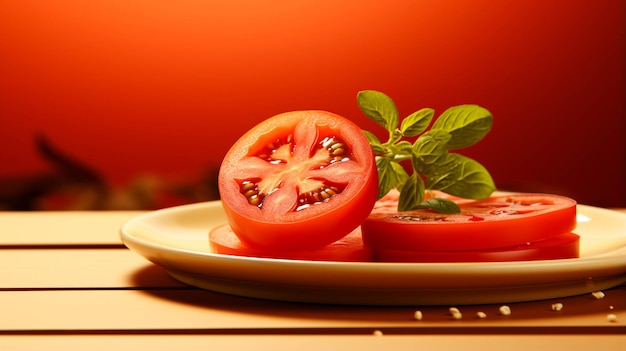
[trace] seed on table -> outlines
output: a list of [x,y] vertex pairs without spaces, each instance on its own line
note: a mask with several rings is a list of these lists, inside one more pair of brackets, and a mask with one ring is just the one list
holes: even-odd
[[605,293],[602,291],[594,291],[596,292],[592,292],[592,296],[597,299],[601,299],[605,297]]
[[417,320],[422,320],[423,318],[423,314],[420,310],[414,312],[414,319]]
[[483,319],[487,317],[485,316],[487,316],[485,312],[479,311],[480,312],[476,312],[478,313],[476,314],[478,318]]
[[459,309],[455,307],[451,307],[449,310],[449,311],[454,319],[458,320],[462,318],[462,314]]
[[499,310],[502,315],[507,316],[511,315],[511,310],[509,306],[505,305],[504,305],[500,307]]
[[607,316],[607,320],[610,322],[618,322],[617,315],[615,314],[608,314]]
[[553,303],[551,307],[553,311],[561,311],[563,308],[563,304],[561,303]]

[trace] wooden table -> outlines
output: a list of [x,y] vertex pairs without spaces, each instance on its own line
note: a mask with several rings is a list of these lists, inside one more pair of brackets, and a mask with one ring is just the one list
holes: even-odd
[[[404,350],[425,349],[431,350],[479,348],[483,350],[580,349],[617,350],[626,348],[626,285],[603,291],[606,296],[600,300],[588,295],[541,301],[509,304],[513,313],[506,317],[498,313],[499,305],[467,306],[460,308],[464,318],[453,319],[447,306],[383,307],[335,306],[268,301],[224,295],[187,286],[169,277],[161,267],[154,265],[125,247],[119,239],[119,227],[126,221],[144,212],[0,212],[0,350],[57,349],[106,350],[131,349],[170,350],[182,347],[186,350],[220,348],[324,350],[333,349],[367,350],[384,349]],[[552,309],[553,303],[563,303],[563,309],[557,312]],[[414,318],[415,310],[420,310],[424,317],[421,321]],[[486,312],[487,318],[475,317],[478,311]],[[617,321],[608,321],[608,314],[615,314]]]

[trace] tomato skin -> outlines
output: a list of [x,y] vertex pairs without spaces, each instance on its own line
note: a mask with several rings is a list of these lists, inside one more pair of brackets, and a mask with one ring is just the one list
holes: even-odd
[[575,258],[579,257],[579,236],[573,233],[566,233],[535,242],[519,245],[511,247],[479,250],[439,251],[416,251],[400,250],[381,248],[374,249],[374,260],[384,262],[410,262],[419,263],[466,262],[497,262],[520,261],[542,260],[565,259]]
[[[250,247],[270,249],[297,250],[321,248],[349,234],[368,216],[376,200],[378,181],[373,152],[365,136],[356,124],[338,115],[323,111],[296,111],[277,115],[262,122],[243,135],[231,148],[224,158],[218,179],[221,200],[230,225],[240,240]],[[323,201],[302,210],[295,210],[304,177],[341,184],[341,190],[327,201]],[[323,138],[331,136],[337,137],[350,148],[349,160],[326,165],[322,168],[308,167],[308,163],[318,155],[314,150]],[[274,175],[281,178],[274,190],[266,192],[261,207],[252,205],[241,190],[242,180],[249,179],[270,179]],[[258,157],[276,139],[289,137],[293,136],[292,152],[286,162],[276,165]]]
[[272,250],[252,248],[247,246],[240,241],[227,223],[213,228],[209,233],[209,240],[212,251],[219,254],[254,257],[301,260],[330,261],[355,262],[368,262],[373,260],[373,256],[372,249],[363,245],[360,228],[356,229],[346,236],[331,244],[316,250]]
[[[363,239],[366,245],[376,248],[413,251],[443,251],[474,250],[507,247],[529,242],[533,242],[573,231],[576,226],[576,202],[566,197],[543,194],[515,194],[504,196],[495,196],[488,199],[461,203],[461,214],[445,215],[427,210],[421,210],[402,212],[390,212],[387,206],[378,211],[375,207],[372,213],[362,225]],[[411,220],[412,216],[421,220]]]

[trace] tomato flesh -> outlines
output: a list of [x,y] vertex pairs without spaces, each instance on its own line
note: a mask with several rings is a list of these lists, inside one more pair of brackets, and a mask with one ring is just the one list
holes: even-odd
[[478,250],[440,251],[417,251],[399,250],[384,248],[378,248],[374,249],[374,260],[385,262],[419,262],[423,263],[460,262],[497,262],[566,259],[575,258],[579,257],[579,236],[573,233],[566,233],[535,242],[531,242],[518,245],[512,247]]
[[362,225],[363,239],[366,245],[376,248],[422,252],[427,251],[448,251],[493,249],[518,245],[522,243],[535,242],[573,231],[576,226],[576,202],[566,197],[542,194],[516,194],[504,196],[495,196],[485,200],[470,201],[459,203],[461,214],[443,214],[428,210],[419,210],[402,212],[392,211],[389,204],[377,205],[368,218]]
[[374,156],[368,141],[358,126],[345,118],[325,111],[296,111],[281,114],[265,120],[242,136],[227,153],[221,166],[218,181],[221,199],[230,225],[238,238],[248,246],[273,250],[297,250],[321,248],[345,236],[359,226],[369,214],[376,200],[378,181]]
[[373,261],[372,249],[363,245],[360,228],[358,228],[346,236],[331,244],[319,249],[313,250],[274,250],[251,248],[242,243],[227,223],[216,227],[211,230],[209,234],[210,245],[213,252],[221,254],[252,257],[303,260],[328,261],[359,262]]

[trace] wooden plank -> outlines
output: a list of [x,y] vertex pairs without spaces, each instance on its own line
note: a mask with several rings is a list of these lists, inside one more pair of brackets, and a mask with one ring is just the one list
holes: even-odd
[[[51,211],[33,212],[0,212],[0,247],[25,246],[37,246],[48,245],[53,246],[74,245],[109,246],[114,245],[119,247],[123,246],[119,237],[119,228],[127,221],[147,211],[63,211],[55,212]],[[626,209],[614,209],[626,214]]]
[[38,350],[89,350],[93,351],[126,350],[140,350],[163,351],[178,350],[184,345],[184,351],[219,349],[270,351],[289,350],[313,351],[324,350],[357,350],[361,351],[380,350],[428,350],[432,351],[451,350],[511,351],[546,350],[588,351],[593,350],[620,350],[626,343],[626,335],[490,335],[487,340],[484,335],[385,335],[378,337],[367,335],[316,335],[312,336],[276,335],[90,335],[36,335],[20,335],[16,336],[0,336],[0,349],[17,351]]
[[[139,334],[154,331],[167,334],[176,332],[208,334],[216,330],[221,333],[246,333],[246,329],[267,332],[271,329],[289,329],[298,332],[335,328],[347,329],[352,328],[393,329],[398,333],[439,333],[446,329],[450,333],[466,332],[475,333],[506,333],[510,327],[523,328],[526,333],[535,334],[549,332],[571,334],[588,334],[599,333],[626,334],[626,286],[607,291],[604,299],[598,300],[585,296],[557,300],[565,305],[562,311],[551,311],[551,305],[555,301],[545,301],[511,304],[512,313],[509,317],[499,314],[497,305],[460,307],[464,317],[458,321],[451,317],[448,307],[419,307],[424,316],[423,320],[414,320],[415,307],[391,307],[381,308],[362,306],[333,306],[276,302],[243,298],[194,289],[170,290],[165,289],[147,290],[63,290],[41,291],[0,291],[0,310],[3,316],[0,320],[0,334],[9,332],[32,331],[47,333],[58,331],[125,331]],[[618,322],[606,320],[609,313],[616,314]],[[488,316],[483,319],[475,317],[478,311],[484,311]]]
[[119,229],[127,221],[145,212],[145,211],[44,211],[40,212],[0,212],[0,247],[5,246],[76,245],[109,246],[113,245],[121,247],[123,246],[119,237]]
[[156,266],[137,254],[125,248],[114,249],[0,249],[0,290],[15,289],[100,288],[143,288],[166,287],[181,287],[185,285],[169,277],[161,267]]

